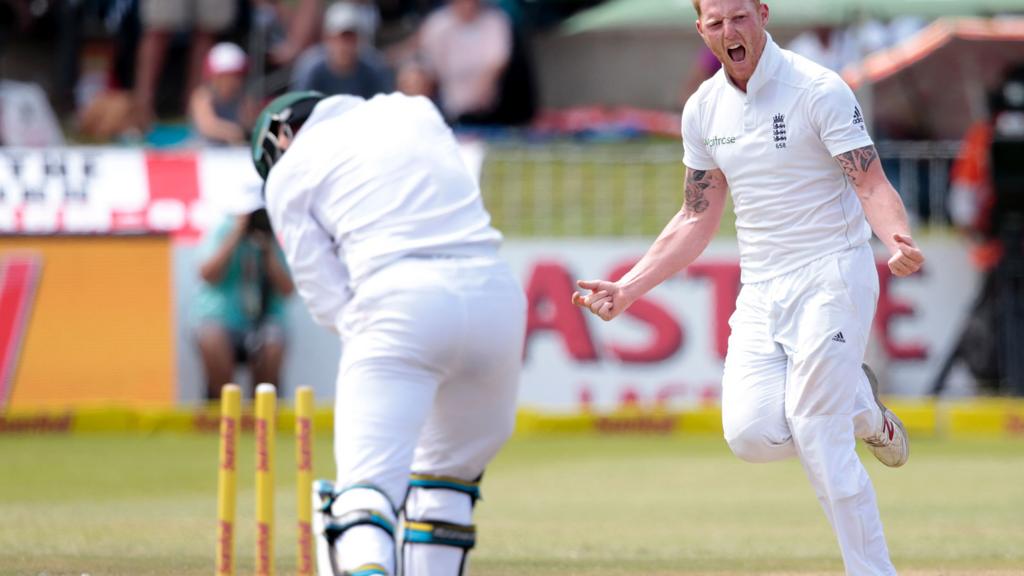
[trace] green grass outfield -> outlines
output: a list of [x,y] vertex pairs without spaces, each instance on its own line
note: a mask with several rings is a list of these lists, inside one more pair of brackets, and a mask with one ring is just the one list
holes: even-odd
[[[841,566],[830,529],[797,462],[762,465],[745,464],[733,458],[722,441],[712,436],[581,436],[527,436],[514,439],[488,471],[477,516],[481,542],[473,557],[473,573],[479,576],[518,575],[749,574],[840,574]],[[0,574],[58,574],[207,575],[213,572],[217,446],[215,435],[132,435],[0,436]],[[865,461],[875,483],[893,557],[902,574],[1024,574],[1024,440],[928,440],[916,442],[909,465],[890,471],[867,457]],[[288,574],[294,565],[294,469],[291,436],[278,436],[277,548],[279,573]],[[253,543],[252,437],[245,434],[240,447],[239,574],[251,573]],[[329,436],[318,436],[315,449],[317,475],[329,476],[332,469]]]

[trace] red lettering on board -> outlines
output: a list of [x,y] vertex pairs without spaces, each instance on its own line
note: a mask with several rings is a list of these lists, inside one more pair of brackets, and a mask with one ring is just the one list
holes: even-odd
[[527,282],[526,293],[528,301],[526,338],[527,344],[537,332],[552,331],[560,335],[567,351],[575,361],[593,361],[598,358],[597,351],[591,338],[583,315],[584,311],[572,304],[571,298],[574,288],[572,277],[562,264],[550,261],[540,261],[535,264]]
[[740,280],[741,272],[739,264],[734,261],[729,262],[717,261],[702,261],[690,265],[686,269],[686,274],[691,277],[698,278],[703,278],[711,281],[713,293],[713,340],[716,353],[720,359],[724,359],[727,353],[730,330],[728,321],[734,311],[741,284]]
[[[663,306],[643,296],[636,301],[623,313],[647,325],[651,330],[651,336],[643,346],[629,346],[613,343],[607,346],[612,355],[626,363],[654,363],[663,361],[671,357],[681,349],[684,343],[684,333],[682,327]],[[609,278],[614,281],[618,280],[634,266],[635,259],[611,269]]]
[[916,342],[904,343],[895,342],[892,336],[892,324],[895,319],[902,317],[913,317],[916,313],[915,308],[907,301],[895,298],[890,291],[893,278],[886,261],[880,261],[876,263],[879,279],[879,295],[874,326],[877,335],[880,339],[886,353],[892,360],[922,360],[927,358],[927,348],[922,344]]

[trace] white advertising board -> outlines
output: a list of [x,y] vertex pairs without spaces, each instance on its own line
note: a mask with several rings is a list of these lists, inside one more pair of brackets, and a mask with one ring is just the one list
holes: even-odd
[[[625,271],[646,250],[649,240],[564,240],[507,242],[504,252],[522,278],[530,301],[521,402],[524,406],[566,411],[588,407],[608,409],[631,403],[646,406],[682,407],[717,401],[729,329],[727,322],[739,287],[738,254],[733,240],[716,240],[692,267],[661,285],[617,320],[606,323],[570,305],[576,278],[611,278]],[[977,277],[969,262],[966,247],[954,238],[921,242],[930,261],[921,275],[895,279],[885,268],[885,254],[878,253],[881,292],[868,360],[880,370],[888,394],[925,395],[957,335],[974,293]]]

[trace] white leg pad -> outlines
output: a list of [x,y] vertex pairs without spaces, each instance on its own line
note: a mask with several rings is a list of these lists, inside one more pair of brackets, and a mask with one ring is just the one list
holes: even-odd
[[467,493],[446,489],[425,489],[412,486],[404,510],[402,556],[403,576],[461,576],[465,570],[469,550],[475,541],[475,528],[472,523],[473,498]]
[[[386,495],[371,487],[351,487],[334,496],[327,511],[322,508],[330,501],[323,496],[328,483],[322,481],[314,484],[314,505],[315,509],[314,528],[319,576],[334,576],[349,572],[357,574],[396,574],[395,545],[394,535],[397,516]],[[381,566],[381,572],[363,572],[369,566]]]

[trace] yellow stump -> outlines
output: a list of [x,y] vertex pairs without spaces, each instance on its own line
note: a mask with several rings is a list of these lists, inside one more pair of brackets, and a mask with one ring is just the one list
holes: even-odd
[[313,576],[315,571],[313,558],[312,525],[312,494],[311,490],[313,478],[312,461],[313,397],[313,390],[309,387],[301,387],[297,390],[295,402],[295,430],[297,463],[296,482],[298,546],[297,555],[297,576]]
[[227,384],[221,389],[220,446],[218,477],[218,519],[216,553],[216,576],[235,576],[234,552],[235,519],[237,491],[237,458],[237,440],[240,429],[240,390],[237,385]]
[[271,384],[263,383],[256,387],[256,410],[255,429],[256,451],[256,572],[257,576],[269,576],[273,575],[274,555],[273,541],[274,519],[274,454],[276,395],[275,387]]

